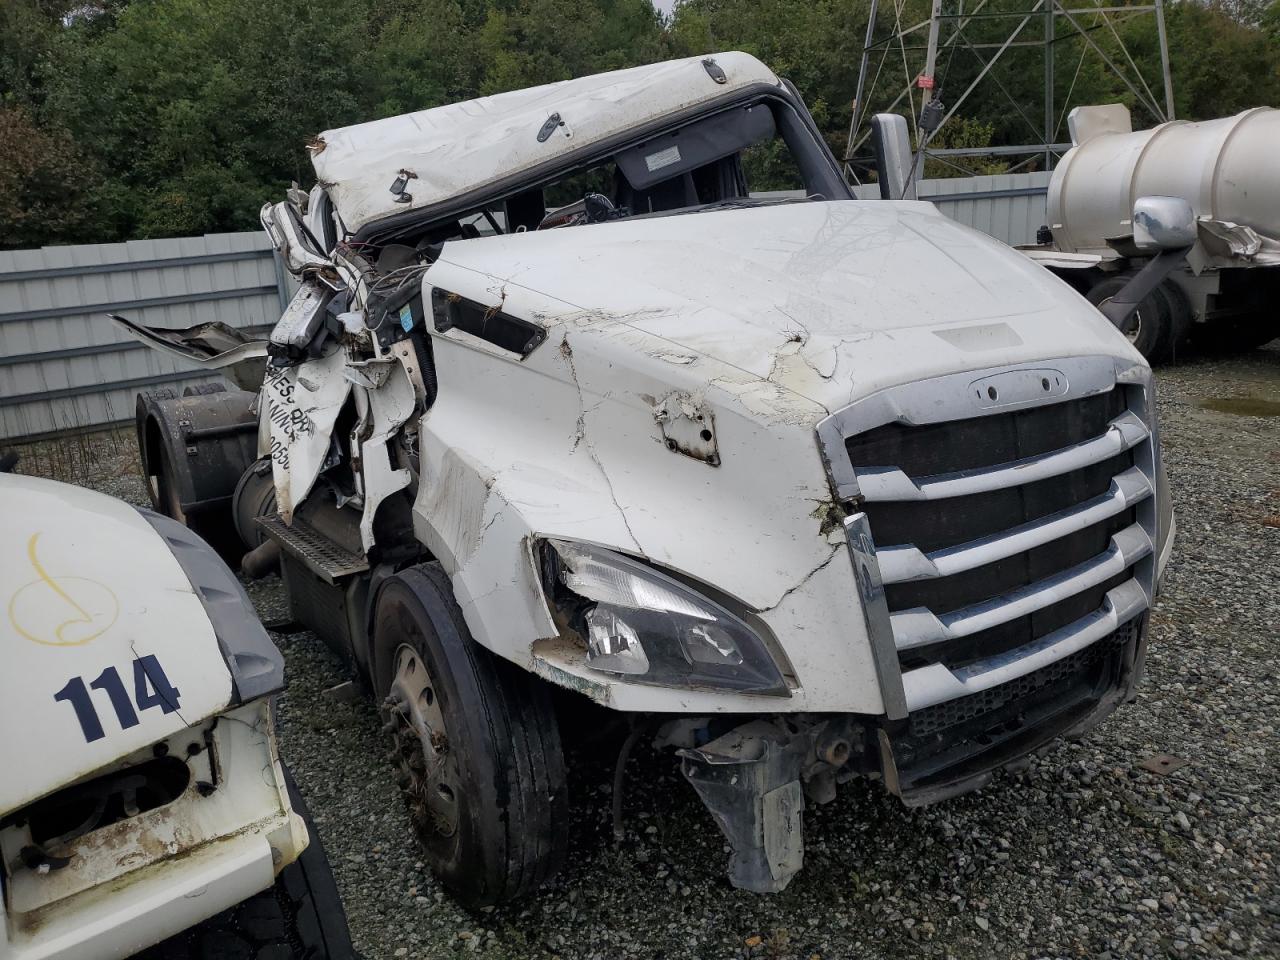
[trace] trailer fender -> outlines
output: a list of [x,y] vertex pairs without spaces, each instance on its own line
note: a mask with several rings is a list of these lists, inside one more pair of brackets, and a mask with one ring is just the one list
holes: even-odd
[[256,395],[247,391],[219,389],[220,385],[187,388],[180,397],[169,391],[138,395],[135,420],[142,471],[155,510],[197,530],[222,551],[235,552],[238,543],[231,514],[232,495],[242,475],[257,457],[258,416],[252,407]]

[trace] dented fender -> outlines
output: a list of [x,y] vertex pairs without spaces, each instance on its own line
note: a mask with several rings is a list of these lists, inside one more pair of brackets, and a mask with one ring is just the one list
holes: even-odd
[[[499,355],[493,346],[454,328],[432,338],[440,393],[420,422],[421,473],[414,511],[415,532],[451,576],[458,602],[475,639],[496,653],[616,709],[669,711],[778,709],[778,698],[629,685],[586,667],[584,652],[557,634],[531,556],[531,546],[547,536],[601,544],[718,588],[761,616],[786,648],[796,683],[785,709],[881,710],[880,695],[841,530],[826,527],[813,513],[831,495],[813,432],[794,428],[798,417],[814,424],[826,414],[822,406],[704,355],[685,363],[671,362],[672,344],[633,326],[626,316],[611,317],[553,300],[510,282],[499,282],[441,261],[430,272],[432,284],[522,317],[543,318],[548,337],[524,359]],[[720,463],[684,453],[710,422]],[[780,415],[763,419],[757,411],[773,399]],[[683,420],[691,432],[667,435]]]

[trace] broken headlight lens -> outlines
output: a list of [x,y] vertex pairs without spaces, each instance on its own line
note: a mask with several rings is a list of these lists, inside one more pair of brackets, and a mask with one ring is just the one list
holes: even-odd
[[631,558],[591,545],[551,539],[547,566],[548,593],[569,622],[586,640],[589,667],[640,682],[671,686],[724,688],[746,692],[789,695],[785,679],[760,636],[738,616],[683,583]]

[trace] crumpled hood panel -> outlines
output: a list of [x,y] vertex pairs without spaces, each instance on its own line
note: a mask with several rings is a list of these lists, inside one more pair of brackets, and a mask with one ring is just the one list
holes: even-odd
[[651,218],[452,243],[445,248],[443,261],[493,276],[496,287],[516,284],[572,305],[578,310],[659,335],[681,349],[727,362],[756,377],[772,379],[825,406],[846,402],[896,369],[913,377],[1047,357],[1106,352],[1136,357],[1124,339],[1070,288],[1008,247],[944,218],[928,203],[873,201],[809,202]]

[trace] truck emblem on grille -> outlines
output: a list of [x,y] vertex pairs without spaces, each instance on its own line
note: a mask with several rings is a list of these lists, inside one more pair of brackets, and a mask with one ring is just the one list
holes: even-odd
[[988,409],[1021,404],[1046,402],[1050,398],[1064,396],[1069,388],[1069,380],[1062,371],[1050,367],[1008,371],[973,381],[970,385],[970,396],[981,409]]

